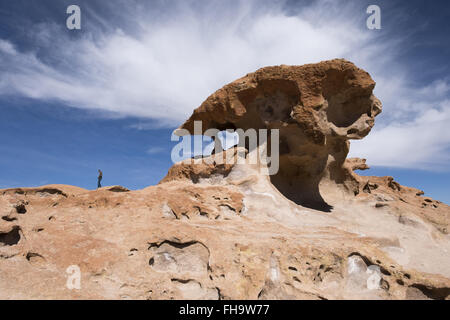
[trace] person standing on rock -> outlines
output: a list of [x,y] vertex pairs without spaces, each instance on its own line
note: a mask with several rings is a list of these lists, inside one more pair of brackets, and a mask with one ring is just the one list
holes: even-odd
[[101,188],[101,182],[103,174],[101,170],[99,168],[98,173],[99,173],[98,178],[98,187],[96,188]]

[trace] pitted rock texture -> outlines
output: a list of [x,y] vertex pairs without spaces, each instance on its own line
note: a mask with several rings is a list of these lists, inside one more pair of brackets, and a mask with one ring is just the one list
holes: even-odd
[[[129,190],[120,186],[105,187],[93,191],[62,185],[0,190],[0,299],[450,299],[450,206],[425,196],[424,191],[399,185],[393,177],[358,176],[353,170],[369,170],[365,159],[347,159],[348,139],[361,138],[369,132],[381,104],[371,95],[374,84],[368,74],[342,59],[302,67],[278,67],[264,68],[225,87],[209,98],[184,126],[188,128],[194,118],[202,120],[205,127],[218,125],[244,128],[280,128],[286,144],[280,176],[272,178],[261,174],[259,168],[251,165],[224,163],[223,158],[238,156],[238,147],[201,159],[186,160],[174,165],[160,184],[140,190]],[[80,269],[80,288],[67,287],[73,265]]]
[[[27,212],[13,221],[0,220],[0,299],[362,299],[449,299],[450,279],[448,255],[449,235],[442,230],[449,227],[450,209],[444,204],[416,194],[418,190],[402,187],[400,191],[389,188],[389,179],[362,177],[379,186],[370,193],[363,192],[352,202],[346,202],[327,213],[301,207],[280,196],[251,173],[233,172],[221,182],[204,181],[195,184],[188,180],[171,181],[139,191],[111,192],[106,188],[94,191],[82,190],[67,186],[50,186],[62,192],[43,197],[41,192],[1,190],[0,207],[2,216],[14,211],[17,203],[27,202]],[[69,275],[65,270],[72,265],[80,266],[82,288],[70,290],[66,285]],[[164,206],[173,212],[172,218],[164,213]],[[379,201],[387,203],[385,207],[375,208]],[[227,213],[223,215],[221,207],[227,208]],[[48,187],[33,189],[43,192]],[[433,216],[442,218],[434,221]]]

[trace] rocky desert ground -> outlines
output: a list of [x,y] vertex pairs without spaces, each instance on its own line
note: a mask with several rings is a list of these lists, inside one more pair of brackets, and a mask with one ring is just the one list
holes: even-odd
[[[450,207],[426,196],[423,191],[398,184],[393,177],[360,176],[354,171],[369,169],[370,160],[347,158],[351,139],[361,139],[369,134],[382,107],[381,102],[372,94],[375,84],[369,74],[348,61],[337,59],[303,66],[278,66],[262,68],[227,85],[210,96],[179,129],[192,132],[195,121],[201,121],[204,129],[278,129],[280,134],[280,168],[277,174],[270,176],[261,173],[262,165],[224,162],[225,158],[250,157],[257,149],[236,147],[212,155],[206,159],[188,159],[174,165],[158,185],[131,191],[119,185],[91,191],[72,186],[60,185],[0,190],[0,299],[450,299]],[[80,289],[67,287],[69,266],[80,267]]]

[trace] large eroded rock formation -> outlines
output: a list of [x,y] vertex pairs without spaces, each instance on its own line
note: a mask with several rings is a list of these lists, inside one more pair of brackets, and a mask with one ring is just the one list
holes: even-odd
[[[201,120],[204,128],[279,128],[283,147],[279,174],[273,177],[263,176],[256,166],[224,163],[223,156],[236,157],[241,150],[247,156],[253,151],[233,148],[204,159],[186,160],[174,165],[160,184],[136,191],[117,186],[91,191],[64,185],[0,190],[0,299],[28,298],[91,299],[432,299],[450,299],[450,238],[449,234],[450,208],[445,204],[424,196],[423,191],[399,185],[392,177],[360,177],[353,171],[369,169],[364,159],[346,159],[350,139],[359,139],[368,134],[382,106],[372,95],[374,83],[367,73],[342,59],[299,67],[282,66],[265,68],[236,81],[213,94],[181,128],[192,129],[193,120]],[[66,272],[70,266],[79,266],[81,273],[80,289],[70,289],[66,284],[71,275]]]
[[266,67],[237,80],[217,91],[206,100],[179,129],[186,129],[193,134],[194,121],[201,121],[203,130],[214,128],[221,130],[232,129],[278,129],[280,133],[280,169],[277,175],[271,177],[272,182],[284,195],[298,204],[315,208],[329,209],[329,205],[323,199],[321,193],[333,193],[332,188],[338,185],[355,194],[359,193],[359,187],[352,175],[343,165],[349,151],[349,139],[361,139],[369,133],[374,124],[374,119],[381,111],[381,102],[372,94],[375,84],[368,73],[345,60],[337,59],[314,64],[299,66],[286,66]]

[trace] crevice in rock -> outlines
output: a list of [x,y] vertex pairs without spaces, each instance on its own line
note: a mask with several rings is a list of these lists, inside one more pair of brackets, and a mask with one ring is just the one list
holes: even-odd
[[17,219],[16,217],[9,215],[5,216],[4,216],[1,218],[5,221],[9,222],[16,221]]
[[117,192],[119,193],[124,192],[129,192],[130,190],[122,186],[112,186],[114,187],[109,187],[107,190],[111,192]]
[[220,289],[221,288],[215,287],[216,291],[217,289],[218,296],[218,300],[223,300],[224,298],[224,297]]
[[45,261],[45,258],[41,255],[38,253],[32,252],[28,252],[25,257],[26,257],[27,261],[28,261],[32,264],[36,264]]
[[168,244],[174,247],[179,249],[183,249],[192,245],[197,244],[197,243],[202,245],[209,250],[204,244],[198,241],[193,240],[195,241],[181,242],[176,242],[168,240],[163,240],[165,241],[159,242],[149,243],[149,248],[147,249],[150,249],[154,247],[158,248],[162,246],[164,244]]
[[6,260],[14,257],[18,255],[16,253],[12,254],[6,254],[0,253],[0,259],[2,259]]
[[64,197],[67,197],[67,194],[60,190],[55,188],[42,188],[44,189],[39,189],[35,192],[38,194],[44,195],[47,194],[56,195],[60,195]]
[[172,278],[171,280],[172,282],[176,282],[184,284],[186,284],[190,282],[194,282],[199,283],[200,287],[202,285],[197,281],[193,279],[186,279]]
[[410,286],[419,290],[426,296],[431,299],[436,300],[445,300],[450,294],[450,288],[446,287],[439,288],[425,285],[421,284],[414,284]]

